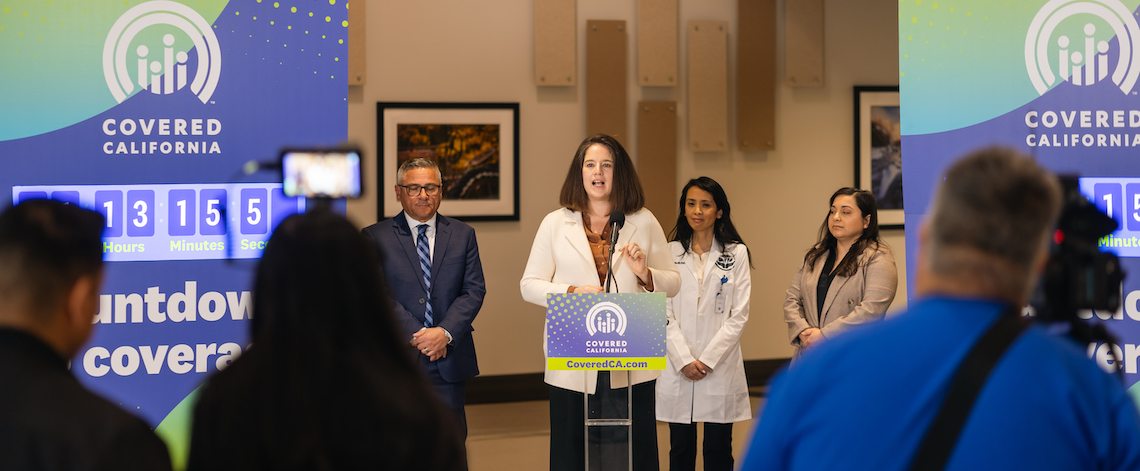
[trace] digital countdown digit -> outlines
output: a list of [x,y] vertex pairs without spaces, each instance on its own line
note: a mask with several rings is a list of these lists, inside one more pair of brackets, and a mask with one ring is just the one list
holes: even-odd
[[98,185],[37,186],[13,186],[13,200],[17,203],[30,199],[52,199],[100,212],[107,219],[104,231],[104,260],[111,261],[198,260],[236,258],[259,258],[273,229],[288,216],[304,211],[306,203],[304,198],[284,196],[281,183],[239,183],[231,184]]
[[1118,223],[1118,230],[1098,241],[1098,245],[1101,250],[1112,252],[1122,257],[1140,257],[1140,178],[1109,178],[1090,177],[1078,179],[1080,191],[1099,209],[1112,218]]

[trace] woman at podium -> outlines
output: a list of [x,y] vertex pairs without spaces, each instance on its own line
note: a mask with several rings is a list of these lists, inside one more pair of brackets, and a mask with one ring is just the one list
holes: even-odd
[[705,471],[729,471],[733,470],[732,441],[733,422],[752,419],[739,339],[749,315],[751,256],[730,218],[731,209],[723,188],[712,178],[701,177],[689,181],[683,189],[676,225],[671,232],[669,245],[674,262],[681,275],[681,292],[667,302],[667,367],[657,383],[657,419],[669,423],[670,437],[669,470],[694,470],[696,464],[697,422],[704,422],[703,459]]
[[[624,148],[611,136],[598,134],[584,140],[575,153],[559,196],[560,208],[548,214],[538,229],[520,285],[524,300],[545,307],[548,293],[604,293],[611,236],[617,235],[612,259],[614,292],[629,293],[662,292],[671,297],[678,293],[680,285],[679,275],[673,264],[662,228],[652,213],[644,207],[644,194],[634,166]],[[547,369],[544,380],[550,385],[550,469],[579,471],[585,468],[585,453],[583,394],[599,395],[612,390],[624,400],[628,383],[633,383],[633,465],[635,470],[655,470],[659,468],[654,410],[654,385],[659,371],[638,371],[614,373],[611,378],[610,372],[554,371]],[[616,226],[610,222],[620,219],[617,214],[624,214],[624,225]],[[614,433],[624,433],[624,427],[604,427]],[[629,459],[623,455],[607,459],[614,461]]]
[[881,319],[893,300],[897,286],[897,270],[890,248],[880,239],[875,198],[869,191],[842,187],[831,196],[829,212],[820,228],[817,242],[806,253],[802,266],[793,278],[784,303],[784,317],[788,325],[791,344],[797,348],[793,358],[797,358],[805,348],[809,348],[859,324]]

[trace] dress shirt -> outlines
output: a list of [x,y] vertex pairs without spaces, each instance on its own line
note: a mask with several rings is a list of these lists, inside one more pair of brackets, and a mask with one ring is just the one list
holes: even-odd
[[424,222],[419,221],[413,218],[405,212],[404,215],[408,223],[412,233],[413,244],[418,248],[418,235],[419,231],[418,226],[423,224],[427,224],[426,236],[429,243],[429,257],[434,258],[434,250],[437,218],[437,214],[433,215],[428,221]]
[[[418,248],[418,237],[419,231],[418,226],[424,224],[428,225],[425,235],[428,241],[429,247],[429,257],[434,259],[434,250],[436,230],[437,214],[433,215],[428,221],[424,222],[419,221],[413,218],[405,212],[404,215],[408,223],[412,233],[413,244]],[[440,327],[444,332],[448,340],[448,345],[453,345],[453,336],[447,329]]]

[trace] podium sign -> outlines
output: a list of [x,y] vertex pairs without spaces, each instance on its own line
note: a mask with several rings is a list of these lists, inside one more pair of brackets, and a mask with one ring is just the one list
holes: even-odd
[[547,295],[547,369],[554,370],[661,370],[666,368],[665,352],[666,330],[666,297],[664,293],[614,294],[592,293],[559,293]]

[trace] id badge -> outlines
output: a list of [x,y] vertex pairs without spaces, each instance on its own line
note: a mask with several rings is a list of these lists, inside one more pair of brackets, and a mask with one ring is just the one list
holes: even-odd
[[716,295],[715,303],[715,307],[716,313],[720,314],[724,313],[725,304],[727,296],[724,293],[723,289],[728,280],[727,276],[723,276],[718,287],[718,291]]

